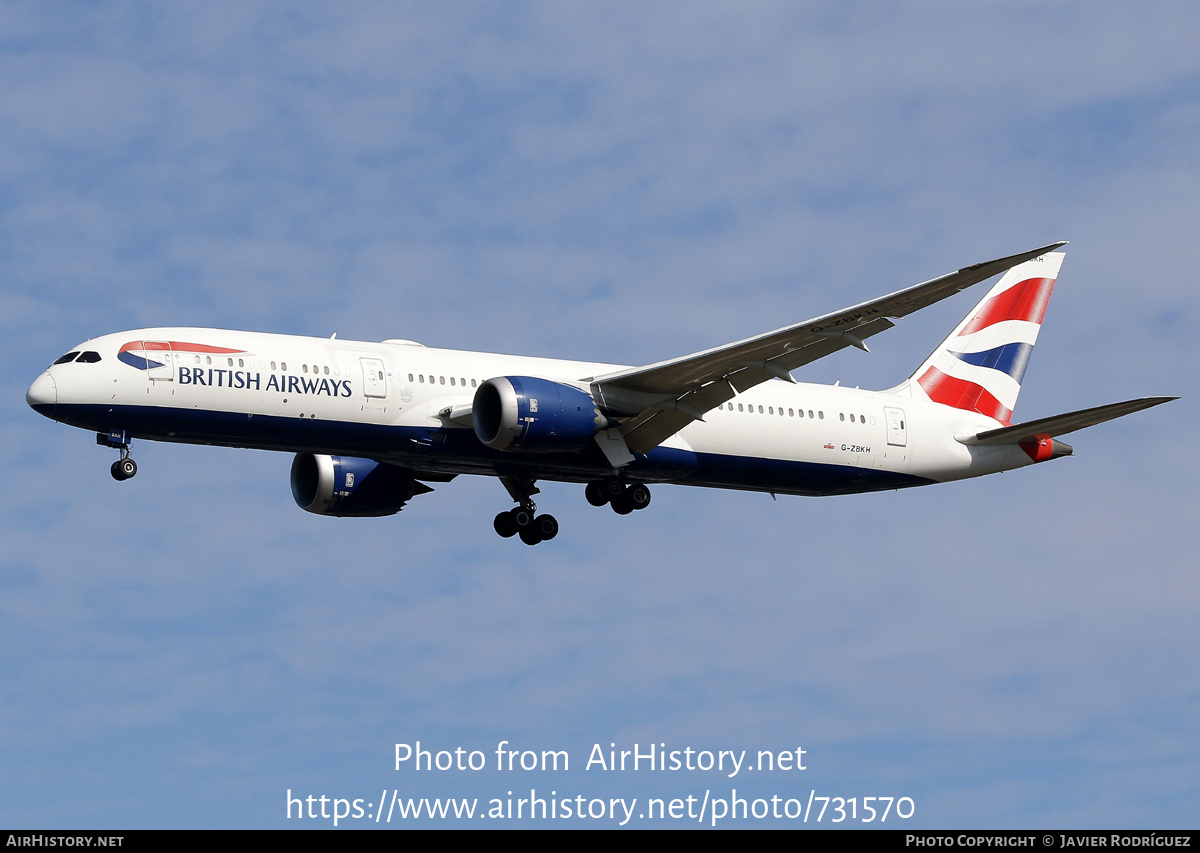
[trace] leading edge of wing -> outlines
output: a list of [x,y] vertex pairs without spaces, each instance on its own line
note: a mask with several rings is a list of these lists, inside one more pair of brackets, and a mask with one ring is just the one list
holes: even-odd
[[661,362],[586,379],[602,389],[617,388],[625,391],[679,396],[714,381],[727,380],[739,392],[773,378],[788,378],[789,372],[847,346],[865,347],[863,339],[893,326],[889,318],[900,318],[933,304],[1021,263],[1066,245],[1066,241],[1060,241],[1037,249],[965,267],[954,272],[867,302],[736,342]]
[[846,346],[866,347],[863,340],[894,325],[889,318],[903,317],[1017,265],[1067,244],[1063,241],[1015,255],[965,267],[957,271],[865,303],[727,345],[662,362],[587,379],[595,396],[611,414],[625,418],[618,427],[630,451],[645,453],[680,430],[743,391],[774,378],[794,381],[789,372]]

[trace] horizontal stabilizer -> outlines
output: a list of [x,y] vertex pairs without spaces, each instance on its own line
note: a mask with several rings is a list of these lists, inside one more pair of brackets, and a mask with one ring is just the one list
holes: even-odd
[[1020,444],[1063,435],[1177,399],[1177,397],[1163,396],[1141,398],[1123,402],[1110,404],[981,432],[973,436],[958,437],[958,441],[966,445],[986,446]]

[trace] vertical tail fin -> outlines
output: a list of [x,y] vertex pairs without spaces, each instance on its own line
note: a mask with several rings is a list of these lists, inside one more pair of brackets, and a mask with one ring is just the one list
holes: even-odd
[[910,394],[959,409],[978,412],[1006,425],[1010,424],[1023,377],[1065,253],[1051,252],[1011,268],[908,380],[906,385]]

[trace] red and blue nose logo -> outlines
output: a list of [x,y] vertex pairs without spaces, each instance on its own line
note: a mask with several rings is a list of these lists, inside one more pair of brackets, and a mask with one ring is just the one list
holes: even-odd
[[163,367],[170,363],[173,352],[220,354],[244,353],[244,350],[226,348],[188,342],[170,341],[138,341],[127,342],[118,350],[118,360],[140,370],[150,370]]

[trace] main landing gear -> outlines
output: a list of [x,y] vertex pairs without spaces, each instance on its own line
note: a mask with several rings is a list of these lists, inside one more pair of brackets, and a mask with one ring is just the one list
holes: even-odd
[[[528,545],[534,545],[554,538],[560,529],[557,520],[550,514],[537,515],[532,496],[539,492],[532,478],[501,477],[501,481],[519,506],[498,514],[494,520],[494,528],[499,535],[506,538],[517,536]],[[587,483],[585,491],[586,500],[594,506],[611,505],[616,514],[625,515],[648,506],[651,499],[650,490],[645,484],[637,483],[626,485],[616,478],[608,478]]]
[[520,506],[508,511],[499,513],[494,520],[494,528],[500,536],[507,538],[517,535],[526,545],[534,545],[554,538],[560,529],[557,520],[550,514],[536,515],[536,508],[532,503],[528,506]]
[[128,480],[137,474],[137,465],[130,455],[129,434],[124,431],[111,431],[109,434],[97,433],[96,442],[100,445],[114,448],[120,450],[120,458],[111,465],[110,472],[113,478],[118,481]]
[[597,507],[609,504],[616,513],[623,515],[646,508],[651,500],[650,490],[645,484],[634,483],[627,486],[614,477],[608,479],[589,482],[585,490],[585,496],[590,504]]
[[540,491],[532,478],[501,477],[501,481],[514,499],[519,505],[511,510],[499,513],[494,520],[494,528],[499,535],[507,539],[516,535],[526,544],[531,546],[554,538],[559,530],[558,521],[550,514],[537,515],[532,496]]

